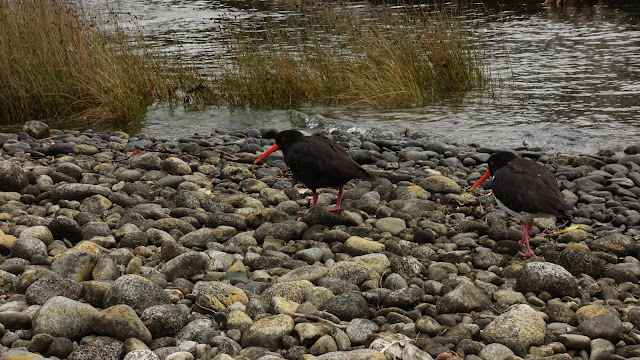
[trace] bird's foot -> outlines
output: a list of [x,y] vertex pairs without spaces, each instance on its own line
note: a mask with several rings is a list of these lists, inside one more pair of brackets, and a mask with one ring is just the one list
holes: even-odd
[[332,212],[337,212],[335,213],[339,212],[339,211],[341,207],[338,205],[333,205],[335,206],[331,206],[324,209],[327,211]]
[[527,239],[528,238],[524,237],[522,239],[518,241],[519,246],[520,245],[524,245]]
[[308,212],[307,211],[301,210],[302,211],[298,211],[297,214],[304,215]]
[[517,253],[525,258],[537,258],[537,257],[531,249],[528,249],[527,251],[523,253],[524,252],[519,252]]

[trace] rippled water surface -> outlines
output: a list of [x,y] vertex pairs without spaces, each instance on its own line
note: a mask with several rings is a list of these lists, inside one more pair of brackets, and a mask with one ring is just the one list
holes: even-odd
[[[424,108],[384,110],[375,109],[311,108],[283,111],[230,111],[224,107],[195,111],[163,106],[150,108],[142,131],[160,137],[173,138],[194,133],[207,133],[214,129],[234,130],[252,127],[275,127],[281,129],[292,127],[338,129],[391,136],[403,133],[407,127],[422,133],[434,140],[507,148],[521,145],[524,140],[530,140],[548,150],[596,154],[601,149],[622,150],[627,144],[640,143],[640,1],[596,1],[592,4],[575,7],[549,7],[538,1],[520,0],[475,4],[473,10],[477,15],[477,30],[481,36],[493,72],[508,80],[497,84],[492,91],[468,94],[462,99],[444,100]],[[256,18],[276,20],[293,14],[277,2],[243,1],[141,0],[122,0],[113,8],[137,17],[138,23],[161,46],[174,51],[177,43],[181,44],[181,51],[197,62],[212,62],[220,59],[221,24],[225,21],[251,21]],[[88,7],[102,8],[102,1],[84,1]]]

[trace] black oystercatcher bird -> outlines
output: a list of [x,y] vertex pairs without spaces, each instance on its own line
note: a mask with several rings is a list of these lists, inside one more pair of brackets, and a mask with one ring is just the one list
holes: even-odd
[[559,189],[556,178],[545,166],[527,159],[521,158],[511,152],[497,152],[488,159],[489,170],[470,188],[475,189],[489,177],[493,174],[492,190],[498,205],[501,209],[521,222],[523,237],[519,242],[520,245],[526,244],[526,253],[518,252],[525,257],[536,257],[529,245],[528,237],[533,227],[533,219],[539,217],[548,217],[569,218],[572,207],[566,203]]
[[305,136],[302,132],[295,130],[286,130],[278,133],[275,138],[276,143],[255,160],[254,164],[259,162],[278,149],[282,150],[285,162],[292,172],[295,179],[303,183],[313,191],[313,200],[312,207],[316,207],[318,196],[317,189],[325,187],[339,187],[338,199],[336,205],[325,209],[334,212],[339,211],[345,184],[350,180],[356,178],[373,181],[374,177],[354,161],[341,146],[326,137],[319,135]]

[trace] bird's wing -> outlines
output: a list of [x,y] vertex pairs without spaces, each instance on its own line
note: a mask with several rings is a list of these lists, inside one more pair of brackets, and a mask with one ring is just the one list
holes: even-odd
[[564,216],[564,211],[571,208],[565,201],[558,187],[556,178],[547,168],[540,164],[523,159],[516,159],[519,161],[513,161],[498,170],[494,176],[492,188],[495,196],[506,206],[515,211],[522,211],[530,213],[536,213],[540,212],[557,216]]
[[[369,173],[358,165],[347,153],[340,145],[322,136],[310,136],[292,145],[289,150],[285,159],[291,170],[298,179],[312,188],[316,183],[318,187],[327,186],[335,186],[343,184],[349,180],[355,178],[359,178],[372,177]],[[325,184],[320,184],[320,182],[329,182]]]

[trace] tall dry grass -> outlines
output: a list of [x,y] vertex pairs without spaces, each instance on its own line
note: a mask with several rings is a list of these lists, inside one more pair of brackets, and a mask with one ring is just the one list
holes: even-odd
[[482,87],[488,77],[478,40],[460,15],[448,8],[438,7],[377,7],[370,6],[336,9],[327,3],[308,7],[304,17],[294,17],[290,24],[265,25],[261,31],[236,30],[226,49],[232,60],[215,83],[221,99],[233,106],[246,106],[266,108],[312,105],[341,104],[381,107],[394,107],[422,105],[434,99],[459,94]]
[[168,57],[145,45],[135,35],[129,34],[112,18],[108,23],[93,23],[77,2],[61,0],[0,0],[0,91],[0,123],[14,123],[30,119],[58,119],[132,122],[142,118],[148,105],[155,101],[171,100],[182,90],[193,88],[202,81],[198,74],[185,67],[167,68]]

